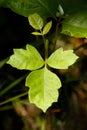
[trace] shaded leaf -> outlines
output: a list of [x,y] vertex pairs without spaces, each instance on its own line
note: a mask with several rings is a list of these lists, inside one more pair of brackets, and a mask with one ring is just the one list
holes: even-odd
[[18,69],[33,70],[35,70],[43,66],[44,65],[44,61],[39,53],[36,49],[35,47],[34,49],[34,47],[30,45],[26,45],[26,50],[24,49],[14,49],[14,53],[10,58],[7,63],[13,66],[14,67],[16,67]]
[[82,11],[87,9],[87,0],[58,0],[59,3],[62,7],[66,15],[67,14],[74,14],[79,11]]
[[61,86],[61,82],[59,78],[53,73],[46,68],[42,68],[42,69],[34,71],[29,74],[26,79],[26,87],[27,85],[30,89],[29,90],[29,94],[28,92],[30,102],[36,104],[36,106],[40,108],[45,112],[46,112],[46,111],[52,104],[52,103],[57,101],[59,95],[58,90]]
[[47,18],[47,17],[51,16],[55,17],[53,16],[57,13],[56,12],[58,5],[58,0],[53,1],[55,0],[0,0],[1,5],[3,1],[3,6],[9,8],[16,13],[24,16],[27,17],[31,14],[36,13],[37,13],[43,17]]
[[49,58],[48,57],[47,64],[51,67],[52,67],[56,69],[66,69],[75,62],[78,58],[78,56],[76,56],[73,52],[73,50],[67,50],[63,51],[63,48],[61,48],[57,49],[54,53],[53,52]]
[[52,21],[51,21],[47,23],[43,29],[43,35],[47,34],[50,30],[52,26]]
[[0,0],[0,6],[4,7],[9,8],[16,13],[24,16],[27,17],[31,14],[35,13],[39,13],[38,14],[42,16],[40,17],[44,17],[46,18],[51,16],[52,17],[53,15],[53,18],[58,10],[58,2],[61,5],[66,15],[67,12],[68,14],[71,13],[77,13],[75,12],[83,10],[87,8],[87,0]]
[[0,6],[2,6],[5,1],[6,0],[0,0]]
[[65,35],[73,36],[79,38],[87,38],[87,11],[80,11],[80,12],[73,14],[68,17],[63,21],[62,28],[62,33],[67,34]]
[[41,16],[36,13],[35,13],[31,15],[29,15],[28,19],[30,24],[33,28],[37,30],[41,30],[44,24],[43,23],[43,19],[40,17]]

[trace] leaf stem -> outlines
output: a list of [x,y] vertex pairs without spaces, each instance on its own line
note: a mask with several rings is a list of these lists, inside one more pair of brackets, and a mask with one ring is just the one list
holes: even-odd
[[22,81],[26,76],[26,74],[24,75],[13,82],[0,92],[0,96],[4,95],[4,94],[14,87]]
[[45,54],[45,64],[46,66],[46,61],[48,57],[48,47],[49,43],[48,39],[46,39],[44,35],[42,30],[39,31],[41,32],[44,44]]
[[49,43],[48,39],[46,39],[44,35],[42,35],[44,43],[45,55],[45,61],[48,57],[48,47]]
[[28,92],[25,92],[21,94],[11,98],[0,103],[0,106],[5,104],[11,102],[16,99],[24,96],[27,95]]
[[45,39],[44,47],[45,49],[45,60],[47,60],[48,56],[48,46],[49,42],[48,39]]
[[46,40],[43,34],[44,47],[45,51],[45,66],[47,66],[46,61],[48,57],[48,48],[49,42],[47,38]]

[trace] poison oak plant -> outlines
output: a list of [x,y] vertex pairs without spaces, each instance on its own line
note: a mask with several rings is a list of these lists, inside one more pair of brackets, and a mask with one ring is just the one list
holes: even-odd
[[[74,54],[73,50],[63,50],[63,48],[59,48],[55,51],[49,56],[48,52],[49,40],[45,36],[50,30],[52,26],[52,21],[49,22],[44,25],[44,22],[42,18],[39,14],[36,13],[29,15],[28,20],[29,20],[29,24],[35,29],[35,32],[32,32],[33,35],[37,35],[42,36],[44,44],[45,54],[44,54],[45,59],[42,58],[42,57],[35,47],[29,44],[26,45],[26,49],[13,49],[14,53],[7,62],[9,64],[16,68],[21,70],[25,69],[26,70],[30,70],[31,72],[26,78],[25,85],[30,88],[28,94],[30,102],[36,104],[36,106],[43,110],[43,112],[47,112],[46,111],[52,104],[52,103],[57,101],[59,96],[59,92],[58,91],[59,89],[62,85],[61,81],[57,75],[55,73],[51,72],[51,69],[49,68],[60,69],[68,69],[68,67],[72,65],[78,58],[79,57]],[[60,10],[63,12],[63,11],[60,6]]]

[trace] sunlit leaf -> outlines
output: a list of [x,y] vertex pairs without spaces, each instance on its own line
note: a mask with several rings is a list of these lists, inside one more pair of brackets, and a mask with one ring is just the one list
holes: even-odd
[[35,50],[37,49],[32,46],[27,44],[26,46],[26,50],[24,49],[14,49],[14,53],[10,58],[7,63],[13,66],[14,67],[16,67],[18,69],[33,70],[35,70],[43,66],[44,65],[44,61],[37,50]]
[[63,21],[62,28],[62,33],[63,33],[67,35],[72,36],[79,38],[87,38],[87,11],[82,11],[81,9],[81,11],[69,16]]
[[29,91],[28,95],[29,97],[30,102],[36,104],[36,106],[43,110],[45,113],[46,111],[52,104],[52,103],[57,101],[59,95],[58,90],[61,86],[61,82],[59,78],[53,73],[46,68],[42,68],[42,69],[31,72],[26,79],[26,86],[28,86],[30,88]]
[[35,13],[31,15],[29,15],[28,19],[30,24],[33,28],[37,30],[41,30],[44,24],[43,23],[43,19],[40,17],[41,16]]
[[51,55],[48,59],[47,62],[47,64],[51,67],[58,69],[66,69],[75,62],[78,58],[78,56],[76,56],[73,52],[73,50],[67,50],[63,51],[63,48],[60,48],[58,49],[53,53]]
[[30,34],[36,35],[40,35],[41,37],[42,33],[38,32],[33,32]]
[[52,26],[52,21],[51,21],[47,23],[43,29],[43,35],[47,34],[50,30]]

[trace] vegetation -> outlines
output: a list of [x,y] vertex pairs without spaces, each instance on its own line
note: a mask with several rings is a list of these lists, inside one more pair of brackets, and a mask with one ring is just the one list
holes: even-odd
[[[0,16],[2,20],[0,21],[1,33],[1,50],[6,50],[5,54],[1,53],[1,58],[0,65],[1,71],[1,75],[0,95],[1,99],[0,106],[0,111],[6,112],[6,114],[1,113],[1,117],[4,114],[3,123],[6,118],[9,119],[9,123],[13,123],[15,118],[19,123],[18,128],[12,127],[9,124],[9,127],[1,125],[2,129],[13,129],[34,130],[38,129],[43,130],[57,130],[55,129],[74,130],[72,129],[82,130],[87,128],[86,122],[87,116],[87,105],[86,101],[87,85],[86,77],[87,73],[86,68],[86,58],[87,54],[86,50],[87,36],[87,18],[86,14],[87,12],[86,5],[86,1],[78,0],[69,2],[69,0],[62,1],[58,0],[35,0],[24,0],[26,1],[14,0],[10,1],[0,0],[0,7],[1,5],[0,12],[1,12]],[[8,111],[10,113],[14,110],[14,114],[13,118],[6,116]],[[84,116],[84,120],[82,120],[82,116]],[[75,126],[75,122],[77,122],[77,126]],[[4,41],[6,37],[8,40]],[[5,45],[8,48],[4,48]],[[5,32],[7,28],[7,33]],[[18,117],[21,116],[21,118]],[[13,121],[10,120],[13,119]]]

